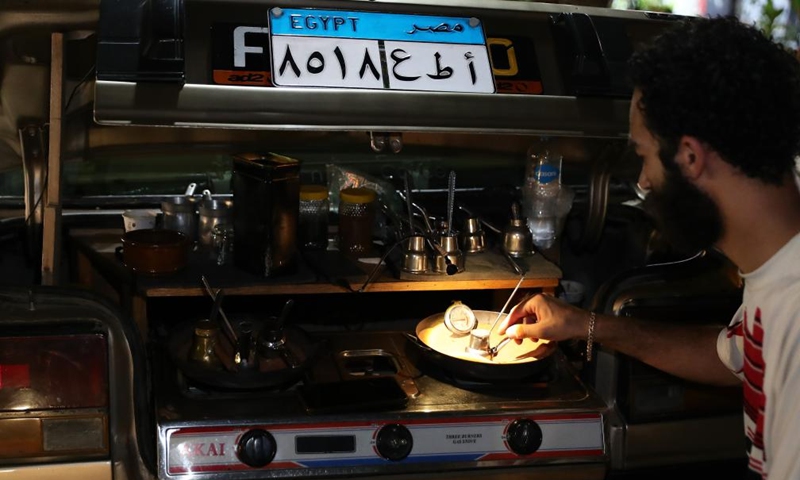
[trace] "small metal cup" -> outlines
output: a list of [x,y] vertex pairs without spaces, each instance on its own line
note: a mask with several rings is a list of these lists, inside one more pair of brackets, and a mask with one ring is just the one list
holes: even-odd
[[197,239],[197,233],[198,215],[196,209],[196,203],[194,197],[184,196],[176,196],[165,199],[161,202],[161,206],[163,214],[163,227],[167,229],[179,231],[185,234],[193,241]]
[[489,330],[483,329],[473,329],[470,333],[469,344],[466,348],[467,353],[482,355],[489,355],[489,337],[490,333]]
[[483,232],[481,224],[479,219],[475,217],[470,217],[465,220],[464,227],[464,233],[469,234],[474,234]]
[[444,255],[438,254],[434,256],[434,263],[433,270],[437,273],[447,273],[448,261],[457,268],[456,273],[464,272],[465,266],[465,258],[458,246],[457,238],[458,238],[457,234],[453,234],[451,235],[441,235],[439,238],[439,244],[446,253],[447,259]]
[[425,238],[422,236],[413,236],[408,239],[406,251],[405,250],[403,261],[403,270],[410,273],[424,273],[428,268],[428,257],[425,246]]
[[485,239],[485,234],[481,226],[480,219],[473,217],[465,219],[464,230],[461,237],[461,250],[467,253],[479,253],[485,251],[486,246]]

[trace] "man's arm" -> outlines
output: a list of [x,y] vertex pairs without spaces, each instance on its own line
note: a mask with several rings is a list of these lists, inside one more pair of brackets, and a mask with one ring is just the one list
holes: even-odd
[[[717,353],[717,339],[722,327],[707,325],[683,325],[664,322],[646,321],[609,315],[598,315],[595,320],[594,341],[632,357],[663,371],[688,380],[717,385],[737,385],[741,382],[722,362]],[[519,340],[525,338],[559,341],[575,339],[587,339],[590,320],[590,313],[551,296],[537,295],[513,308],[509,314],[499,325],[498,332]],[[525,319],[533,320],[529,324]]]
[[[739,385],[741,381],[726,367],[717,354],[717,340],[721,327],[717,325],[678,325],[665,322],[646,321],[609,315],[597,315],[595,323],[595,340],[605,346],[637,359],[664,372],[692,381],[721,386]],[[588,333],[588,319],[586,323]]]

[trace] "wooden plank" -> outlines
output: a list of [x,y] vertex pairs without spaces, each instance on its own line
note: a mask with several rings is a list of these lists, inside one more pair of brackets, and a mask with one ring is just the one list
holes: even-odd
[[[395,292],[426,291],[513,289],[519,278],[512,280],[490,280],[422,282],[394,281],[382,281],[368,285],[364,292]],[[225,295],[271,295],[348,293],[346,289],[331,284],[321,283],[312,284],[271,284],[236,287],[225,287]],[[207,295],[202,288],[190,287],[167,287],[163,288],[150,288],[145,292],[148,297],[196,296]],[[520,288],[545,289],[554,289],[558,284],[558,278],[533,278],[524,280]],[[361,285],[353,285],[354,289]]]
[[64,38],[62,33],[52,33],[51,38],[51,62],[50,85],[49,122],[49,143],[47,173],[47,184],[44,199],[44,208],[42,254],[42,285],[56,285],[58,281],[61,252],[61,199],[60,195],[61,177],[62,125],[63,100],[64,52]]
[[[488,252],[472,257],[467,257],[465,271],[451,276],[443,275],[415,275],[403,273],[398,280],[384,271],[379,272],[374,280],[364,289],[364,293],[377,292],[409,292],[463,290],[505,290],[507,296],[520,279],[511,269],[504,257],[497,253]],[[289,278],[284,283],[277,279],[254,284],[252,275],[242,275],[242,283],[226,284],[225,289],[226,295],[263,295],[328,294],[349,293],[346,288],[319,279],[299,282]],[[93,261],[102,262],[115,271],[124,269],[115,257],[113,249],[119,242],[120,234],[119,230],[91,231],[77,231],[70,232],[77,244],[87,249]],[[517,260],[529,271],[519,289],[530,289],[553,292],[558,285],[562,272],[558,267],[539,254]],[[138,293],[148,297],[207,296],[199,281],[176,281],[167,277],[162,281],[147,281],[145,277],[139,277]],[[360,274],[341,277],[337,271],[330,271],[332,278],[340,278],[348,283],[352,289],[357,290],[363,285],[373,265],[360,263],[355,270],[364,269]]]

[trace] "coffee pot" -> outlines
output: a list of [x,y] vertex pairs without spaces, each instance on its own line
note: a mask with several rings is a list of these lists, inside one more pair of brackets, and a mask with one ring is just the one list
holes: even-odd
[[509,255],[516,258],[527,256],[533,253],[533,246],[532,235],[527,225],[527,219],[520,214],[521,207],[518,202],[514,202],[511,207],[512,211],[512,216],[509,224],[504,231],[503,240],[503,247],[505,252]]

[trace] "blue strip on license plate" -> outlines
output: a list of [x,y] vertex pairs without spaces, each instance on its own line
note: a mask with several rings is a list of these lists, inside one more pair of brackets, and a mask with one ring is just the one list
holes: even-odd
[[480,20],[468,18],[306,9],[290,9],[272,8],[270,12],[270,42],[272,83],[279,87],[329,87],[473,93],[495,93],[495,86],[488,50]]
[[272,35],[285,35],[315,37],[329,37],[372,40],[426,42],[481,45],[485,44],[485,36],[480,23],[469,18],[361,12],[322,10],[292,9],[273,8],[270,12],[270,30]]

